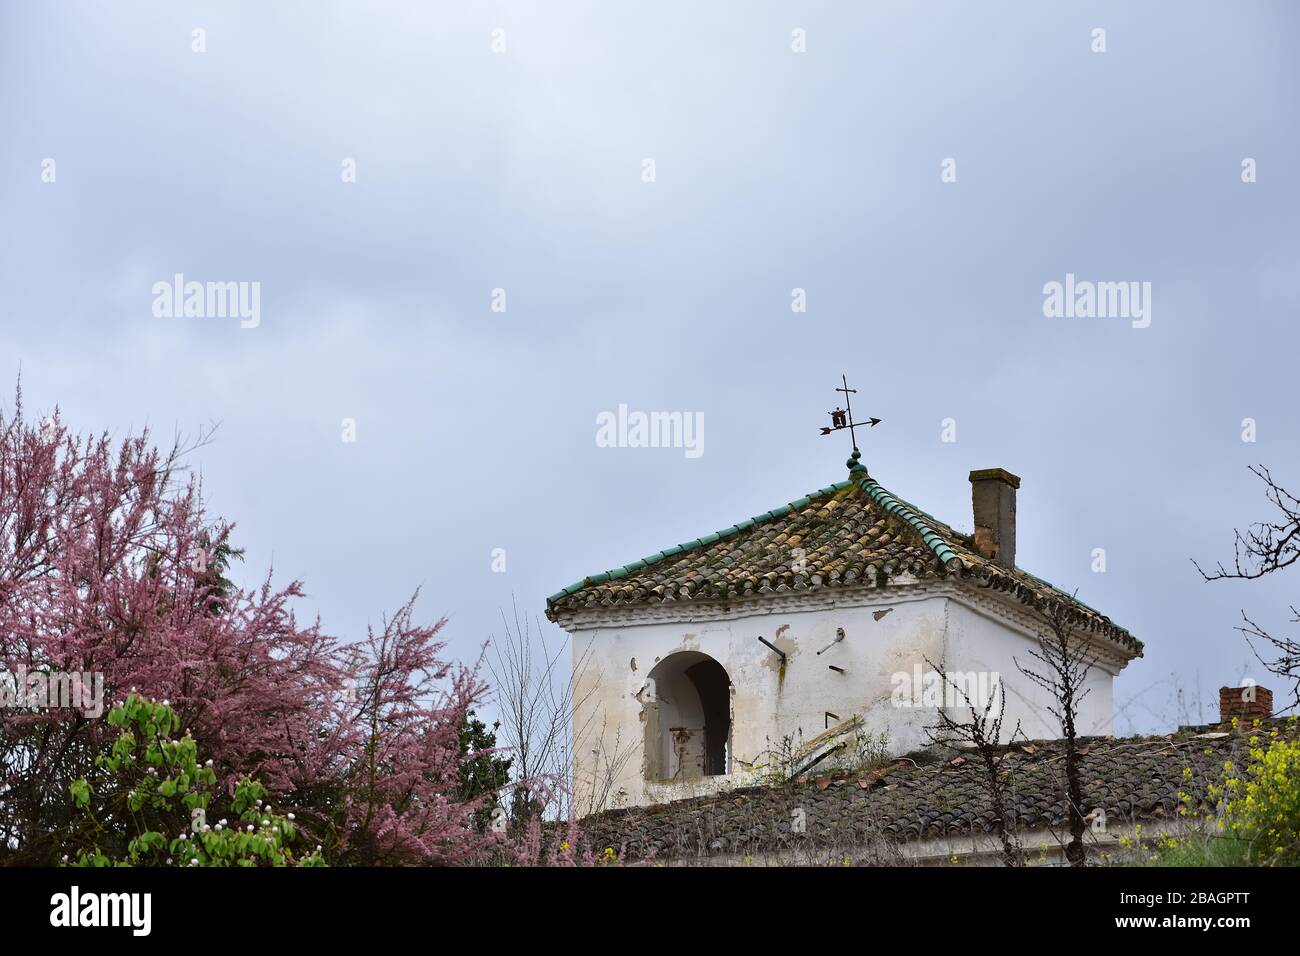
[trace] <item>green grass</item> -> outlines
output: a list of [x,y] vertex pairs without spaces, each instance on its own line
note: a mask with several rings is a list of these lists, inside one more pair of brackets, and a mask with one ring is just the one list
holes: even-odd
[[1159,847],[1154,860],[1147,860],[1143,865],[1155,867],[1230,867],[1251,865],[1249,845],[1246,841],[1230,837],[1194,834],[1178,839],[1176,845]]

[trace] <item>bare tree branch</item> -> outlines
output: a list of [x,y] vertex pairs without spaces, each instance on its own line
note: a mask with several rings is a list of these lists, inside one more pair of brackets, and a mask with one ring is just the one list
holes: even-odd
[[1079,706],[1091,690],[1085,686],[1088,674],[1099,660],[1091,644],[1075,632],[1073,614],[1068,604],[1060,600],[1040,603],[1035,607],[1050,633],[1040,636],[1038,649],[1028,652],[1033,663],[1023,664],[1017,659],[1016,666],[1024,676],[1049,694],[1048,710],[1059,722],[1065,746],[1066,802],[1071,839],[1065,850],[1068,862],[1075,866],[1086,865],[1086,853],[1083,840],[1086,823],[1082,802],[1080,764],[1081,756],[1077,742],[1077,721]]
[[[540,624],[535,631],[529,621],[520,617],[517,605],[512,602],[513,622],[502,613],[504,637],[490,639],[491,651],[487,658],[500,715],[499,741],[511,753],[513,778],[510,812],[515,822],[520,823],[539,813],[566,819],[575,811],[573,779],[574,757],[589,740],[600,711],[591,705],[599,683],[587,679],[592,657],[590,647],[583,650],[569,668],[569,642],[566,635],[552,649]],[[617,762],[617,752],[607,757],[607,774]],[[575,725],[575,715],[580,715],[580,722]]]
[[1294,564],[1300,557],[1300,500],[1278,485],[1265,465],[1250,466],[1250,471],[1265,483],[1267,500],[1281,512],[1281,520],[1251,524],[1245,531],[1234,531],[1234,555],[1233,570],[1226,569],[1222,563],[1217,563],[1215,570],[1207,574],[1196,561],[1192,561],[1206,581],[1225,579],[1257,579]]
[[[938,666],[924,658],[931,670],[942,675],[944,682],[957,690],[965,701],[969,714],[968,719],[961,721],[955,719],[943,705],[938,708],[937,723],[924,729],[930,741],[955,749],[953,741],[961,741],[976,750],[983,768],[985,785],[993,808],[995,825],[1002,847],[1003,863],[1009,867],[1023,866],[1024,861],[1023,850],[1015,835],[1015,826],[1007,805],[1006,783],[999,767],[1007,751],[1000,746],[1005,709],[1005,695],[1000,684],[979,711],[971,700],[965,688],[951,679],[942,663]],[[1010,737],[1013,741],[1022,732],[1018,722]],[[991,715],[995,699],[998,705],[996,717]]]
[[[1231,579],[1254,580],[1291,566],[1300,558],[1300,499],[1279,485],[1264,465],[1250,466],[1250,471],[1265,483],[1267,500],[1280,512],[1280,518],[1270,522],[1255,523],[1244,532],[1235,530],[1233,570],[1227,570],[1221,562],[1208,574],[1193,560],[1195,566],[1205,581]],[[1293,637],[1275,635],[1257,624],[1242,610],[1244,625],[1235,628],[1243,635],[1255,656],[1268,671],[1290,683],[1290,706],[1300,706],[1300,641]],[[1276,655],[1270,659],[1261,654],[1256,642],[1271,645]],[[1292,623],[1300,622],[1300,612],[1292,605]]]

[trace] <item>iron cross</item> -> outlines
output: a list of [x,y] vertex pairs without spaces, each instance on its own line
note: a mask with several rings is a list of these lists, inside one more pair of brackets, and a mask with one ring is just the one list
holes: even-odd
[[867,422],[853,422],[852,415],[850,394],[856,394],[857,389],[851,389],[847,384],[847,378],[844,374],[842,378],[843,386],[834,390],[845,394],[845,409],[837,408],[829,413],[832,420],[832,426],[821,428],[821,435],[828,435],[835,431],[849,428],[854,451],[858,450],[856,440],[855,427],[862,425],[868,425],[872,428],[883,420],[876,418],[869,418]]

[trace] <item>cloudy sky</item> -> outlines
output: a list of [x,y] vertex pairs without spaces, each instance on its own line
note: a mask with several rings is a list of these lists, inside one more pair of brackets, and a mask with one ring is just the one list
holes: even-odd
[[[269,567],[302,581],[331,631],[353,636],[420,586],[426,616],[447,615],[454,651],[472,658],[512,601],[539,618],[547,595],[581,577],[727,525],[844,477],[845,441],[817,436],[842,372],[858,387],[861,410],[885,419],[864,444],[865,464],[888,489],[969,530],[969,469],[1000,466],[1021,475],[1018,563],[1092,603],[1147,643],[1118,685],[1119,730],[1167,727],[1245,673],[1269,683],[1234,630],[1242,607],[1283,628],[1300,573],[1266,582],[1203,584],[1189,560],[1228,558],[1234,527],[1269,515],[1251,462],[1300,487],[1295,386],[1300,131],[1300,10],[1292,3],[828,3],[794,2],[64,3],[45,0],[0,6],[0,369],[6,410],[19,367],[30,412],[59,407],[76,429],[186,431],[221,422],[216,442],[196,453],[212,509],[236,521],[250,580]],[[1150,282],[1150,320],[1045,317],[1043,286],[1070,273],[1082,280]],[[596,417],[619,407],[703,414],[703,451],[597,447]],[[155,317],[153,285],[181,273],[187,280],[260,283],[260,319]],[[807,312],[792,312],[793,289],[805,289]],[[1256,420],[1256,442],[1242,441],[1244,418]]]

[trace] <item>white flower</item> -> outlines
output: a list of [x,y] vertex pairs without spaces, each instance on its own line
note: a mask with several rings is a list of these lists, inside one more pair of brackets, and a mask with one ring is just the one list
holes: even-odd
[[262,822],[262,826],[265,827],[269,827],[270,825],[270,820],[265,818]]
[[295,814],[291,812],[287,814],[287,819],[291,821],[295,820]]
[[254,826],[251,824],[249,824],[246,829],[250,833],[254,832]]

